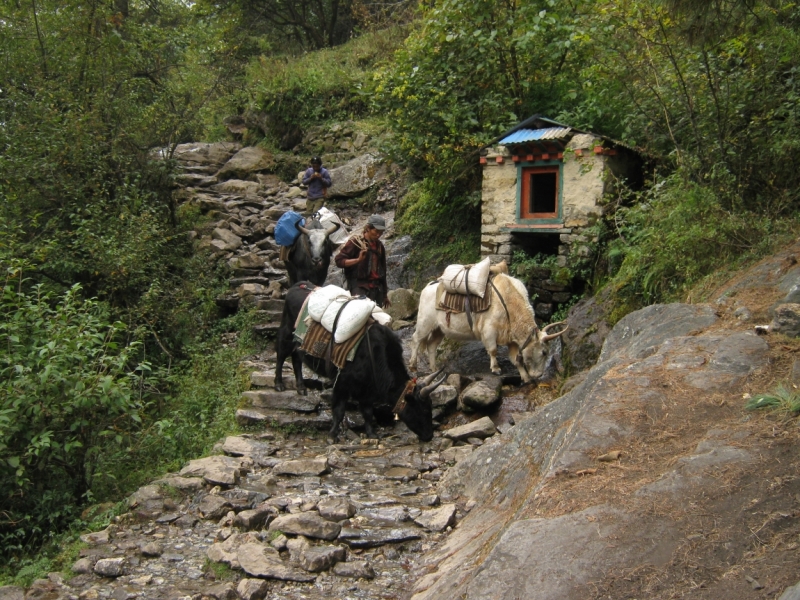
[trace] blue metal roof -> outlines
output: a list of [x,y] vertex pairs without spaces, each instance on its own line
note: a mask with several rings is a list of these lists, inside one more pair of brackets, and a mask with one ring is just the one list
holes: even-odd
[[501,145],[506,145],[519,144],[533,141],[544,140],[563,139],[568,137],[571,133],[572,129],[568,127],[554,127],[542,129],[520,129],[502,139],[497,143]]

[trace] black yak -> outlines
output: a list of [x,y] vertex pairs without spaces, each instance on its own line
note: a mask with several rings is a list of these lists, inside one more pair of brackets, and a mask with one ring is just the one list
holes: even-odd
[[373,424],[375,416],[391,418],[392,412],[401,420],[423,441],[430,441],[433,436],[432,405],[429,395],[445,379],[445,375],[435,382],[437,372],[418,382],[413,381],[404,363],[400,340],[388,327],[375,323],[367,329],[366,338],[358,346],[354,358],[339,372],[335,366],[330,365],[331,372],[326,372],[326,360],[306,355],[302,352],[293,336],[294,325],[306,299],[315,286],[302,282],[293,286],[287,293],[277,343],[277,358],[275,381],[275,389],[283,392],[282,370],[285,360],[291,355],[298,394],[307,394],[302,373],[303,361],[314,371],[335,380],[332,399],[333,423],[329,437],[337,441],[348,398],[357,402],[365,421],[366,435],[373,439],[377,437]]
[[329,236],[339,229],[340,225],[335,223],[326,229],[317,219],[309,219],[304,227],[296,223],[295,225],[301,234],[289,250],[288,258],[285,262],[291,286],[300,281],[309,281],[317,285],[323,285],[327,276],[334,245]]

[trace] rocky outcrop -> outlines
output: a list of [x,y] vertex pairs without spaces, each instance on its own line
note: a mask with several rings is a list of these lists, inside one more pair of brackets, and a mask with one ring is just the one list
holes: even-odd
[[[711,418],[704,426],[684,432],[679,444],[689,456],[686,463],[650,462],[637,455],[637,440],[652,440],[667,430],[687,427],[683,417],[675,417],[700,401],[698,395],[735,393],[747,378],[767,365],[767,343],[752,332],[714,329],[719,319],[711,307],[675,304],[649,307],[623,318],[606,339],[600,358],[581,385],[471,453],[445,475],[438,490],[444,499],[477,504],[442,548],[431,553],[419,566],[427,571],[417,582],[414,599],[468,596],[477,600],[512,597],[584,598],[590,595],[589,582],[595,585],[610,573],[633,568],[645,562],[657,569],[668,564],[693,520],[691,505],[709,501],[708,511],[718,510],[726,498],[703,499],[717,469],[747,469],[755,466],[753,452],[733,450],[743,441],[738,432],[722,429],[719,418]],[[617,494],[588,493],[588,486],[571,485],[572,477],[594,478],[603,489],[600,476],[611,468],[599,466],[622,461],[631,475],[624,503]],[[680,505],[672,505],[669,519],[648,510],[653,501],[663,501],[667,490],[680,491]],[[530,515],[515,514],[511,506],[537,506]],[[570,502],[568,514],[549,510],[564,499]],[[608,547],[606,539],[627,540]],[[715,412],[715,404],[703,412]],[[720,416],[731,411],[719,409]]]

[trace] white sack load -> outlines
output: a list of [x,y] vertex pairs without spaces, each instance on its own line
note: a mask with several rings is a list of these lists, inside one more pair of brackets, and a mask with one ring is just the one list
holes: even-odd
[[489,257],[487,257],[479,263],[470,266],[468,273],[465,265],[451,265],[446,268],[441,278],[440,277],[446,291],[459,294],[466,295],[468,290],[470,294],[473,294],[483,298],[490,272],[491,262]]
[[349,234],[344,224],[336,213],[324,207],[323,207],[318,211],[319,219],[324,228],[328,228],[333,224],[339,224],[339,229],[332,234],[329,235],[329,239],[335,244],[339,245],[345,242],[348,238]]
[[[348,298],[337,298],[330,303],[320,322],[326,330],[334,333],[334,343],[342,343],[357,333],[366,323],[375,307],[375,303],[367,299],[354,299],[348,302]],[[346,303],[336,324],[336,331],[333,332],[333,326],[340,309]]]
[[314,321],[320,322],[327,308],[335,298],[341,297],[350,298],[350,294],[342,288],[334,285],[328,285],[315,289],[310,295],[308,301],[308,313]]
[[388,326],[392,323],[392,317],[381,308],[376,305],[372,312],[372,318],[381,325]]

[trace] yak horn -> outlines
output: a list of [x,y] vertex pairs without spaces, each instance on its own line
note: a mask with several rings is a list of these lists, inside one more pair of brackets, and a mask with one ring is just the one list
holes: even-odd
[[332,234],[338,230],[340,226],[340,224],[335,222],[331,226],[325,229],[325,233],[327,237],[328,236]]
[[310,235],[310,230],[304,227],[299,224],[298,220],[295,224],[296,228],[301,232],[306,235]]
[[426,386],[430,384],[436,377],[444,371],[444,366],[436,372],[428,375],[418,381],[418,385]]
[[445,372],[439,380],[435,381],[429,385],[425,386],[420,392],[420,397],[423,399],[427,399],[432,392],[440,385],[444,382],[448,375]]
[[557,333],[553,334],[547,334],[548,329],[552,328],[559,325],[563,325],[567,321],[560,321],[562,322],[553,323],[548,325],[543,328],[542,333],[541,342],[543,343],[558,337],[562,335],[569,329],[568,325],[562,330]]

